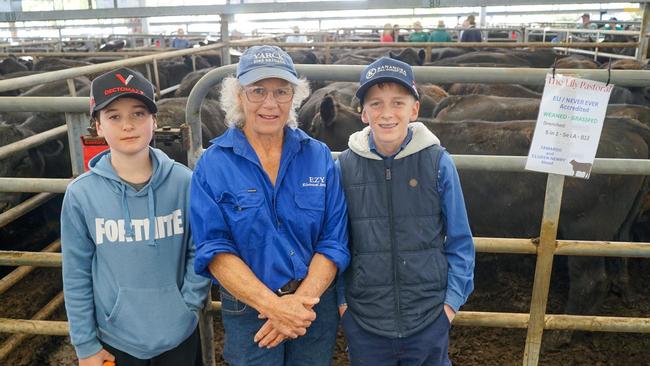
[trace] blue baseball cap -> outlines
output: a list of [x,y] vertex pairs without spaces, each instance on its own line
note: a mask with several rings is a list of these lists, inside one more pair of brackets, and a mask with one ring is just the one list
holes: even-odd
[[391,82],[397,83],[405,87],[415,98],[419,100],[419,96],[416,87],[412,69],[410,65],[401,61],[387,57],[383,57],[368,65],[363,71],[360,78],[360,86],[356,92],[356,96],[362,103],[367,90],[378,83]]
[[297,73],[291,57],[284,51],[276,46],[262,45],[264,46],[254,46],[249,48],[241,55],[237,68],[237,78],[242,85],[248,85],[263,79],[272,78],[279,78],[294,84],[298,83]]

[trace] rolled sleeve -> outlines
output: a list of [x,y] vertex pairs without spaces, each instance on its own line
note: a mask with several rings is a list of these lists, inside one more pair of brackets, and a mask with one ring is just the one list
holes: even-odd
[[199,275],[210,278],[216,281],[214,277],[209,271],[209,265],[216,255],[222,253],[231,253],[239,256],[239,252],[237,247],[231,238],[229,229],[218,204],[215,200],[213,193],[204,178],[204,171],[200,160],[193,175],[190,193],[190,219],[193,236],[196,246],[196,255],[194,263],[194,270]]
[[348,266],[350,259],[350,254],[348,246],[347,207],[344,194],[339,170],[335,167],[334,162],[331,157],[331,153],[327,150],[328,156],[327,182],[326,193],[326,208],[324,225],[318,240],[315,245],[315,252],[320,253],[337,265],[338,272],[343,272]]
[[473,283],[475,256],[475,250],[459,177],[455,166],[449,154],[445,152],[441,158],[440,162],[438,180],[438,188],[442,203],[442,208],[446,229],[445,253],[448,263],[448,279],[445,303],[451,306],[457,312],[466,301],[473,290]]

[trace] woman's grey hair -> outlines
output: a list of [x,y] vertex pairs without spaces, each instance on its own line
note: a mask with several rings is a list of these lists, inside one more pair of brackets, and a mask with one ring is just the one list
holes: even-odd
[[[224,79],[221,84],[220,103],[222,108],[226,114],[226,121],[228,126],[242,128],[245,123],[245,118],[243,109],[238,100],[239,95],[243,92],[243,87],[237,78],[231,76]],[[297,110],[305,99],[309,96],[310,92],[309,82],[302,77],[297,84],[291,84],[294,89],[294,94],[290,113],[288,118],[287,125],[291,128],[295,129],[298,125],[297,120]]]

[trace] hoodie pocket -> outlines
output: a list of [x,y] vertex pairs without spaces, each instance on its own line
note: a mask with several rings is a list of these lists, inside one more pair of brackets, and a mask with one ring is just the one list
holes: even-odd
[[138,349],[153,351],[170,349],[178,344],[180,337],[186,337],[195,326],[196,316],[186,305],[176,284],[160,288],[132,288],[120,287],[115,305],[107,320],[108,326],[114,329],[107,329],[128,344]]

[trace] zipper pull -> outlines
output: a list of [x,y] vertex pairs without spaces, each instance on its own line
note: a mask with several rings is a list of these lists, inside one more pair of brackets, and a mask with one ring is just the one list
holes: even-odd
[[385,171],[385,179],[388,181],[392,180],[391,179],[391,170],[390,168],[386,168]]

